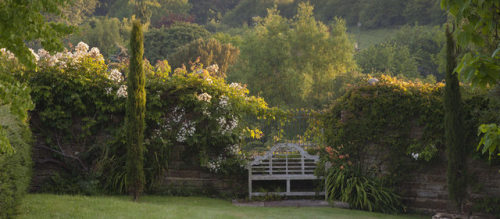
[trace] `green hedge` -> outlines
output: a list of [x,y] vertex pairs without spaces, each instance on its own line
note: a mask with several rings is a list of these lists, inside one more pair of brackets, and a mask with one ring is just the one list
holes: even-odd
[[[24,194],[25,194],[31,179],[31,133],[27,123],[27,111],[33,107],[29,94],[30,90],[25,85],[18,82],[13,78],[8,70],[12,66],[0,65],[0,218],[11,218],[17,213],[17,209]],[[5,56],[0,55],[0,59],[4,60]]]
[[30,182],[31,176],[31,151],[30,138],[31,134],[27,125],[22,122],[9,112],[5,106],[0,106],[0,119],[2,122],[2,126],[14,151],[10,153],[0,153],[0,218],[9,218],[17,213],[17,207],[26,191]]

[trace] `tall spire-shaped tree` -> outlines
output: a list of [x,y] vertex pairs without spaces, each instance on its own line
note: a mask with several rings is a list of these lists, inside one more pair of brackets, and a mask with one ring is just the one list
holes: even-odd
[[448,190],[449,198],[454,201],[460,207],[466,195],[466,155],[465,134],[461,95],[460,93],[458,76],[455,71],[457,54],[457,48],[452,34],[448,27],[446,31],[447,47],[446,83],[445,87],[444,102],[445,115],[444,122],[448,162],[447,175]]
[[135,201],[137,201],[143,190],[145,179],[143,167],[144,157],[143,158],[144,150],[143,140],[144,128],[144,121],[146,108],[145,75],[143,63],[143,52],[144,54],[142,25],[139,20],[134,20],[133,25],[130,43],[131,55],[128,78],[128,86],[127,117],[127,144],[128,148],[127,155],[127,179],[128,191],[132,194]]

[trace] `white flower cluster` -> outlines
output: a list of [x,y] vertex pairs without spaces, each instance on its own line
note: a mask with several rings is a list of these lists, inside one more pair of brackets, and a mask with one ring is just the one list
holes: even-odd
[[105,89],[107,95],[111,94],[111,93],[113,89],[110,87],[106,88]]
[[240,83],[236,83],[234,82],[230,84],[229,87],[239,90],[243,89],[243,85],[242,87]]
[[229,102],[229,98],[226,96],[223,95],[220,97],[219,104],[222,108],[226,108],[228,106]]
[[419,156],[419,154],[417,153],[411,153],[411,157],[412,155],[413,159],[418,160]]
[[205,108],[204,108],[202,112],[203,115],[207,117],[210,117],[211,116],[211,112],[209,111]]
[[3,56],[7,56],[8,59],[15,59],[15,55],[11,52],[5,48],[1,48],[0,51],[1,55]]
[[214,64],[209,66],[205,69],[210,73],[218,73],[219,69],[219,66],[216,64]]
[[210,101],[212,97],[212,96],[207,93],[203,93],[199,95],[198,94],[197,99],[200,101],[210,102]]
[[213,82],[211,78],[207,77],[204,79],[210,84],[214,83]]
[[195,125],[195,123],[191,121],[185,121],[182,125],[177,135],[176,140],[179,142],[185,142],[188,136],[189,137],[193,136],[196,130]]
[[173,110],[171,116],[172,117],[172,121],[175,123],[179,123],[185,115],[185,111],[184,108],[180,108],[176,106]]
[[30,48],[29,49],[31,53],[35,58],[36,62],[38,62],[40,58],[38,54],[34,52],[34,50]]
[[39,65],[52,67],[53,66],[67,67],[68,64],[72,64],[79,63],[82,58],[89,57],[95,59],[95,60],[103,63],[104,59],[98,48],[92,48],[89,52],[89,46],[83,42],[79,42],[75,48],[74,54],[68,51],[64,52],[59,52],[54,55],[50,55],[50,53],[43,49],[39,49],[37,55],[32,51],[33,54]]
[[212,172],[214,172],[216,173],[220,171],[223,163],[225,159],[224,159],[221,154],[217,159],[209,161],[207,165],[208,169]]
[[118,90],[116,94],[118,97],[122,97],[124,98],[128,96],[127,90],[127,86],[125,85],[121,85]]
[[89,46],[85,43],[83,42],[79,42],[75,48],[76,53],[82,53],[82,54],[87,52],[89,50]]
[[228,120],[224,117],[220,117],[216,119],[218,123],[221,130],[221,133],[224,135],[236,128],[238,124],[238,119],[234,117]]
[[232,145],[226,148],[226,149],[230,154],[234,155],[238,155],[241,151],[240,146],[237,144],[233,144],[235,145]]
[[159,129],[154,129],[152,133],[152,138],[154,138],[159,139],[161,142],[165,142],[165,139],[164,139],[162,131]]
[[122,82],[124,80],[121,71],[120,73],[117,69],[113,69],[108,76],[108,80],[109,79],[118,83]]

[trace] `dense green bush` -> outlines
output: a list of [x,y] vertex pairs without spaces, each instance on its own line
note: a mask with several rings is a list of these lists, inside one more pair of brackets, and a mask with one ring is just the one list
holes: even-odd
[[[8,57],[5,50],[0,52],[0,149],[0,218],[13,218],[18,212],[18,207],[30,184],[32,163],[31,160],[31,132],[27,123],[28,113],[33,107],[30,96],[30,90],[27,85],[19,82],[14,78],[11,71],[18,68],[6,64]],[[15,61],[16,65],[20,64]]]
[[362,50],[355,55],[358,65],[362,68],[364,73],[383,72],[389,74],[403,76],[409,79],[431,79],[441,81],[444,77],[444,68],[445,64],[444,53],[444,33],[441,27],[437,26],[433,27],[416,25],[405,25],[393,37],[381,43],[374,45]]
[[159,60],[170,59],[170,57],[176,50],[176,49],[193,41],[202,38],[206,38],[211,34],[201,26],[196,24],[184,23],[177,23],[167,28],[153,28],[148,31],[145,35],[145,56],[151,63],[155,63]]
[[74,45],[81,41],[87,42],[90,46],[100,48],[100,52],[107,58],[108,58],[121,52],[126,52],[127,48],[125,43],[129,38],[129,33],[131,29],[131,22],[127,19],[119,20],[118,18],[98,17],[92,17],[79,26],[79,30],[69,38]]
[[[341,154],[348,154],[352,163],[356,166],[361,166],[362,171],[372,169],[372,164],[365,162],[366,156],[379,156],[383,162],[375,167],[380,168],[386,168],[387,173],[394,174],[394,179],[402,180],[408,168],[415,168],[419,163],[432,160],[444,152],[443,102],[442,98],[443,90],[443,84],[426,84],[418,82],[408,82],[385,76],[381,76],[380,81],[374,85],[361,85],[348,91],[346,95],[335,102],[327,112],[324,119],[325,133],[328,144]],[[491,108],[487,97],[476,94],[469,94],[465,100],[466,106],[466,127],[467,133],[473,133],[478,124]],[[471,148],[475,145],[473,142],[476,137],[472,134],[468,134],[467,139]],[[375,153],[375,155],[370,155],[366,153]],[[378,150],[381,154],[376,153]]]
[[[328,108],[317,126],[324,130],[324,138],[326,145],[321,154],[322,160],[332,163],[332,169],[326,173],[319,171],[318,174],[327,174],[327,187],[332,199],[338,199],[353,203],[355,207],[368,209],[367,200],[374,200],[373,209],[377,209],[377,204],[385,206],[399,206],[397,199],[390,190],[397,191],[399,185],[406,180],[410,173],[414,172],[440,161],[445,154],[443,84],[427,84],[419,82],[410,82],[383,75],[377,81],[373,80],[361,83],[351,89]],[[469,151],[475,148],[478,137],[474,135],[475,131],[480,123],[498,121],[498,104],[483,93],[478,92],[466,87],[462,91],[464,95],[464,143]],[[371,199],[362,195],[358,195],[361,187],[349,187],[354,179],[358,185],[370,185],[377,189],[377,196]],[[479,158],[479,153],[468,155]],[[346,193],[349,189],[354,189],[354,193]],[[380,210],[391,212],[393,208]]]
[[[226,73],[230,65],[234,63],[238,57],[239,53],[239,49],[236,48],[229,43],[225,44],[220,43],[218,40],[212,38],[207,40],[201,39],[196,40],[186,45],[181,47],[171,56],[170,63],[173,68],[179,68],[184,65],[189,66],[191,62],[196,64],[200,63],[207,67],[213,64],[217,64],[219,69],[214,76],[225,77]],[[197,59],[200,62],[196,62]]]
[[[327,148],[330,152],[324,153],[324,159],[334,163],[335,168],[347,167],[346,163],[361,170],[361,174],[373,175],[384,178],[386,187],[397,186],[413,170],[424,167],[442,157],[445,151],[444,142],[444,129],[443,84],[428,84],[417,82],[409,82],[382,75],[377,82],[372,81],[372,85],[366,82],[354,87],[332,105],[327,111],[322,120]],[[477,138],[474,131],[481,122],[495,122],[498,118],[498,106],[485,95],[473,92],[469,89],[464,89],[465,122],[464,127],[466,131],[465,140],[470,152],[476,145]],[[337,162],[341,159],[342,163]],[[375,158],[376,163],[372,162]]]
[[[126,184],[125,174],[126,148],[124,123],[126,91],[127,87],[124,83],[124,75],[115,69],[110,70],[96,49],[88,50],[88,46],[80,42],[74,52],[49,55],[42,50],[37,54],[40,58],[38,71],[21,71],[32,88],[31,94],[36,106],[32,114],[31,125],[36,137],[35,148],[50,152],[50,156],[38,161],[43,162],[50,161],[50,165],[55,164],[59,171],[41,186],[41,191],[94,194],[104,192],[125,192]],[[234,162],[241,164],[239,145],[243,138],[256,132],[254,127],[244,121],[246,117],[264,116],[269,117],[272,112],[261,98],[248,96],[248,90],[238,83],[227,84],[224,79],[211,77],[207,69],[196,68],[191,73],[179,68],[172,74],[167,62],[161,62],[155,67],[145,64],[146,76],[146,125],[144,143],[146,147],[144,165],[146,180],[146,191],[151,191],[164,173],[168,166],[170,150],[173,145],[183,145],[187,148],[185,156],[190,158],[193,162],[215,172],[225,173],[224,167],[235,167]],[[121,68],[121,72],[127,72],[126,68]],[[124,65],[114,64],[119,67]]]
[[361,51],[355,56],[358,64],[363,70],[364,73],[373,73],[382,72],[388,74],[398,75],[402,75],[409,78],[415,78],[419,77],[418,70],[417,62],[414,57],[410,53],[408,47],[404,45],[398,45],[391,43],[382,43],[370,47]]

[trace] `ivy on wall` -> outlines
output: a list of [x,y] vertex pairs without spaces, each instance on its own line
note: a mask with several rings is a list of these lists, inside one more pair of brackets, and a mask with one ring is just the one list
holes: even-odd
[[[429,84],[405,81],[383,75],[375,82],[362,84],[348,91],[345,96],[339,99],[327,110],[322,123],[327,145],[342,155],[348,155],[349,159],[345,159],[365,172],[375,171],[386,177],[392,182],[403,180],[405,176],[417,167],[422,167],[434,160],[439,159],[444,150],[444,120],[443,95],[444,87],[443,83]],[[476,145],[473,143],[475,130],[481,121],[491,119],[490,112],[495,110],[486,95],[467,90],[465,97],[465,127],[466,133],[473,133],[465,136],[471,149]],[[373,162],[373,156],[377,156],[378,162]]]

